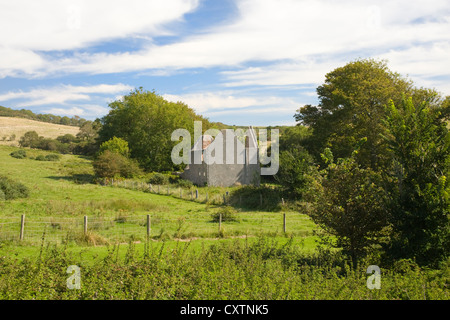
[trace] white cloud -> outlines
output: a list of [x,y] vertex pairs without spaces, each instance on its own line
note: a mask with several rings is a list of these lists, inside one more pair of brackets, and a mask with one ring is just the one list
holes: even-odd
[[[234,19],[173,43],[158,45],[150,40],[153,36],[171,33],[170,28],[163,28],[170,22],[182,20],[183,16],[199,7],[200,0],[179,0],[157,1],[133,0],[97,1],[77,0],[51,1],[29,1],[21,0],[3,4],[0,13],[0,77],[22,74],[40,76],[50,73],[100,73],[132,72],[160,74],[171,74],[174,70],[195,68],[228,67],[229,71],[221,73],[228,87],[251,85],[286,85],[312,83],[317,84],[322,82],[326,73],[356,58],[372,56],[388,58],[393,71],[415,75],[424,83],[448,90],[447,84],[431,78],[437,74],[449,77],[450,65],[448,51],[450,40],[450,3],[446,0],[390,0],[367,1],[345,0],[340,1],[322,0],[235,0],[238,12]],[[126,39],[132,37],[146,37],[150,39],[148,43],[134,51],[116,52],[96,52],[82,51],[86,46],[113,39]],[[206,108],[206,100],[211,106],[218,102],[206,95],[188,97]],[[241,98],[234,97],[228,100],[229,105],[244,105],[254,103],[249,97]],[[61,53],[61,57],[43,55],[36,50],[53,52],[57,50],[73,50],[69,54]],[[258,67],[248,67],[248,63],[258,61]],[[220,97],[220,103],[224,102],[224,97]],[[77,97],[83,99],[82,93]]]
[[109,110],[108,108],[97,105],[84,104],[80,106],[74,106],[66,108],[51,108],[42,110],[43,113],[47,113],[52,114],[64,116],[74,116],[76,115],[82,117],[93,118],[100,117],[107,114]]
[[69,116],[71,117],[76,115],[81,117],[85,114],[84,110],[78,107],[72,107],[70,108],[54,108],[43,110],[44,113],[52,114],[56,115],[65,116]]
[[[14,75],[22,73],[35,75],[52,68],[53,63],[44,59],[38,51],[45,52],[57,50],[67,50],[82,49],[93,44],[114,39],[120,39],[144,36],[149,40],[153,35],[169,34],[168,30],[164,29],[164,25],[182,19],[183,15],[193,10],[198,6],[199,0],[171,0],[159,1],[137,0],[43,0],[39,1],[25,0],[17,0],[0,3],[0,76]],[[65,59],[61,59],[59,63],[64,63]]]
[[258,112],[265,112],[267,106],[276,106],[280,112],[281,111],[291,110],[293,113],[300,104],[291,98],[287,97],[280,97],[263,95],[255,96],[251,96],[232,92],[222,91],[220,92],[198,93],[192,93],[181,95],[166,94],[162,96],[167,100],[175,102],[181,101],[187,104],[197,112],[203,114],[218,114],[218,112],[227,113],[238,113],[250,107],[259,107],[252,109],[248,109],[245,111]]
[[202,35],[192,36],[178,42],[160,46],[154,45],[143,48],[136,52],[112,53],[98,53],[90,55],[79,55],[53,65],[53,68],[70,72],[80,71],[98,73],[109,72],[135,71],[144,69],[187,68],[222,66],[234,66],[250,61],[267,61],[290,60],[298,62],[311,57],[360,51],[369,51],[373,52],[386,51],[393,47],[412,46],[419,42],[424,43],[439,41],[450,42],[450,22],[446,14],[450,13],[450,5],[446,0],[417,1],[413,4],[407,0],[387,1],[378,1],[376,5],[354,0],[334,2],[327,0],[316,1],[282,0],[243,0],[237,2],[239,13],[235,21],[230,24],[212,29]]
[[44,105],[55,104],[65,104],[70,101],[87,101],[91,100],[91,95],[96,94],[116,94],[122,92],[132,90],[131,86],[120,84],[108,85],[110,84],[98,84],[100,85],[86,86],[80,86],[64,85],[46,88],[37,88],[27,91],[11,91],[0,95],[0,101],[8,101],[18,99],[22,100],[21,102],[14,104],[18,107],[24,107]]

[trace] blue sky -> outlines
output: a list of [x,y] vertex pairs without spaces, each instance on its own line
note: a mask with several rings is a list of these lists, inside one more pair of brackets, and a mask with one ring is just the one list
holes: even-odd
[[49,113],[94,119],[108,113],[108,104],[138,87],[154,91],[172,101],[182,101],[210,120],[239,125],[293,125],[295,111],[304,104],[317,104],[316,87],[324,81],[325,74],[358,58],[386,59],[390,69],[410,78],[419,86],[434,88],[446,95],[450,95],[450,2],[446,0],[413,1],[399,0],[358,1],[354,0],[170,0],[160,1],[138,0],[45,0],[35,1],[25,0],[5,1],[0,2],[0,105],[16,109],[26,108],[38,113]]

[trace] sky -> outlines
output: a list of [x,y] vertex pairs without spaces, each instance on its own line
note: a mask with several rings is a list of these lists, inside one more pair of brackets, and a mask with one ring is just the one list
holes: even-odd
[[108,104],[140,87],[155,92],[170,101],[182,101],[204,117],[231,125],[251,125],[256,126],[295,125],[294,114],[304,104],[318,104],[316,89],[323,82],[327,73],[352,61],[365,58],[386,59],[389,69],[409,78],[418,86],[436,89],[444,95],[450,95],[450,0],[384,0],[372,1],[358,0],[146,0],[0,0],[0,105],[15,109],[28,109],[34,112],[80,117],[91,120],[104,116],[109,112]]

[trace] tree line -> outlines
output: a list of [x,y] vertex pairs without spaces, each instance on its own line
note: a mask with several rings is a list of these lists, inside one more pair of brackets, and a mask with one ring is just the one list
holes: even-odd
[[30,110],[24,109],[16,110],[6,107],[0,106],[0,116],[9,117],[14,117],[25,118],[27,119],[56,124],[66,125],[73,126],[81,127],[87,120],[80,117],[76,115],[72,117],[54,115],[52,114],[36,114]]

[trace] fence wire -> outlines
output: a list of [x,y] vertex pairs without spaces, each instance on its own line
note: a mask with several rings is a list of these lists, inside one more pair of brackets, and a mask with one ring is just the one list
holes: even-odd
[[151,215],[113,216],[91,216],[62,218],[24,216],[24,220],[20,217],[0,217],[0,241],[20,241],[31,244],[38,244],[43,241],[62,243],[71,242],[97,244],[105,244],[115,242],[144,241],[149,237],[156,240],[164,240],[178,238],[184,239],[193,238],[204,238],[222,236],[255,235],[263,233],[279,234],[287,231],[293,234],[305,234],[310,231],[310,226],[300,214],[288,214],[285,221],[283,214],[278,213],[254,215],[237,213],[231,217],[227,216],[219,217],[212,214],[176,216],[168,216],[163,213],[156,213]]

